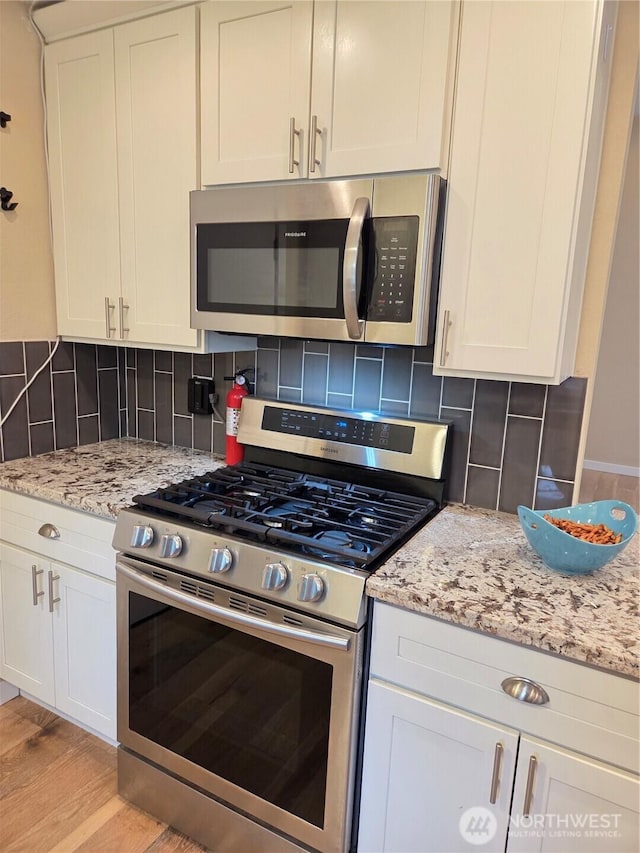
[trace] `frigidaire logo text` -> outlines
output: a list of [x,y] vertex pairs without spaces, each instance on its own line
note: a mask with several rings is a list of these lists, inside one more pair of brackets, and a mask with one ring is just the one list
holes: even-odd
[[308,234],[304,231],[297,231],[293,232],[285,232],[284,236],[287,237],[306,237],[307,235]]

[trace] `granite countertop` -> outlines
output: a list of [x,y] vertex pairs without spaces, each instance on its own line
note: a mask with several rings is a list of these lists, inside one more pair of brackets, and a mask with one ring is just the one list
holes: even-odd
[[572,575],[555,572],[546,567],[527,543],[516,516],[471,507],[454,505],[446,508],[388,560],[367,582],[367,592],[373,598],[493,635],[636,678],[640,676],[640,637],[638,611],[640,584],[640,536],[636,536],[616,559],[592,574]]
[[223,467],[225,463],[222,459],[209,453],[134,439],[125,438],[57,451],[43,455],[6,462],[0,466],[0,487],[115,520],[119,510],[131,505],[133,495],[148,493],[158,488]]

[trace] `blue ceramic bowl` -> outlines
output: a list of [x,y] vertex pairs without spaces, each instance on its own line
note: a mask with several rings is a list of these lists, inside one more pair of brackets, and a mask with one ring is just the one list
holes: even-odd
[[[607,500],[555,509],[535,511],[523,506],[518,506],[517,511],[523,531],[530,545],[548,567],[558,571],[579,574],[591,572],[600,568],[616,556],[627,546],[637,529],[638,518],[633,508],[621,501]],[[587,542],[564,532],[543,518],[545,514],[578,522],[593,524],[604,524],[616,533],[622,534],[621,542],[613,545],[600,545]]]

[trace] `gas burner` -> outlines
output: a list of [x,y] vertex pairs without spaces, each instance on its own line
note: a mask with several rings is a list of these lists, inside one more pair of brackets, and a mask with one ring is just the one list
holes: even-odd
[[[308,530],[313,528],[313,522],[301,516],[310,509],[306,504],[293,501],[286,501],[278,505],[273,505],[265,509],[263,513],[262,522],[268,527],[280,529],[295,530]],[[326,517],[327,513],[319,512]]]
[[204,499],[196,502],[192,505],[195,510],[205,513],[210,517],[213,516],[227,515],[227,508],[219,502],[211,499]]
[[345,531],[330,529],[316,534],[312,537],[318,544],[317,546],[311,543],[304,548],[306,552],[316,557],[332,562],[344,562],[344,552],[351,550],[360,557],[365,556],[371,552],[370,546],[360,539],[355,538]]

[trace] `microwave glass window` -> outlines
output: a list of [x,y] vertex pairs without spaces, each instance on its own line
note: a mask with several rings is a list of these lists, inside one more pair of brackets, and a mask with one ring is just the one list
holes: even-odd
[[340,252],[337,247],[305,248],[284,248],[214,248],[208,250],[208,302],[218,304],[250,306],[272,305],[278,308],[314,308],[336,310],[338,298],[335,284],[340,275]]

